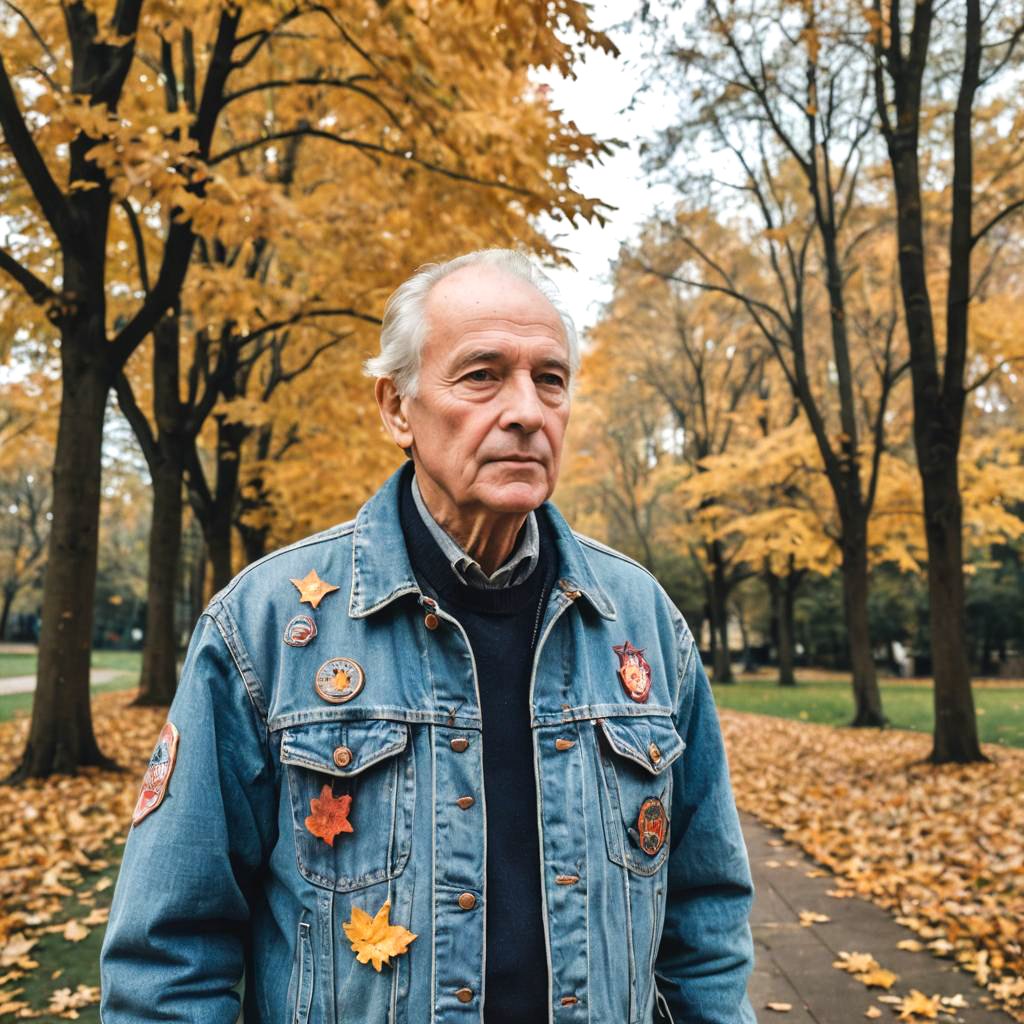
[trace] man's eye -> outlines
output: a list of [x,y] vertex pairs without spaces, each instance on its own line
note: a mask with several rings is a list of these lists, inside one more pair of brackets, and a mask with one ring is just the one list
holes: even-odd
[[464,379],[476,382],[486,382],[492,380],[492,374],[490,370],[484,369],[477,369],[466,374]]
[[564,380],[559,374],[551,373],[541,374],[539,378],[539,382],[547,386],[564,387]]

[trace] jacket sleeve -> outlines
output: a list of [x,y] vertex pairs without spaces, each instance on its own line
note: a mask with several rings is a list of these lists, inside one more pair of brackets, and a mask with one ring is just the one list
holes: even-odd
[[683,670],[675,725],[687,744],[683,755],[674,764],[666,917],[655,968],[660,1007],[665,1003],[675,1024],[757,1024],[745,990],[753,962],[753,946],[748,920],[754,894],[747,854],[732,793],[724,747],[711,689],[690,631],[681,624],[680,656]]
[[275,778],[264,725],[227,647],[216,619],[209,609],[195,629],[169,716],[179,733],[177,754],[162,802],[129,831],[101,955],[101,1018],[104,1024],[138,1024],[155,1021],[189,1024],[236,1024],[241,1000],[237,988],[243,973],[245,931],[250,912],[246,894],[268,855],[276,830]]

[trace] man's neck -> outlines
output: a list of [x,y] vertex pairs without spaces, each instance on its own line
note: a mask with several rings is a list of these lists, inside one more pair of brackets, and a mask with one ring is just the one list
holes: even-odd
[[515,548],[517,538],[529,513],[500,515],[485,509],[461,509],[453,504],[426,474],[417,474],[417,485],[426,508],[435,521],[459,546],[468,555],[476,561],[487,575],[491,575],[508,560]]

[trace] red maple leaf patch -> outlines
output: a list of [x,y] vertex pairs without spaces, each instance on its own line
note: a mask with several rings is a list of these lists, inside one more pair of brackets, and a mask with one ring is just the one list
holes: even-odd
[[334,798],[330,784],[324,784],[319,798],[311,798],[311,813],[305,820],[306,827],[311,834],[322,839],[332,846],[336,836],[343,832],[353,832],[354,828],[348,819],[352,798],[349,794]]

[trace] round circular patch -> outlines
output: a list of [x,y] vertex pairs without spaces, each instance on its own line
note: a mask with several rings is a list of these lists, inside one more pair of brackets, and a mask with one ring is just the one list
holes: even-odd
[[668,829],[668,821],[664,805],[660,799],[652,797],[645,800],[641,806],[637,821],[637,828],[640,838],[640,848],[647,854],[652,856],[658,853],[664,843]]
[[312,616],[301,614],[293,617],[288,623],[285,629],[283,638],[285,643],[290,646],[297,647],[307,646],[317,634],[316,626]]
[[321,698],[331,703],[341,703],[349,701],[357,695],[363,687],[365,678],[362,667],[352,659],[341,657],[328,659],[318,670],[315,679],[315,689]]

